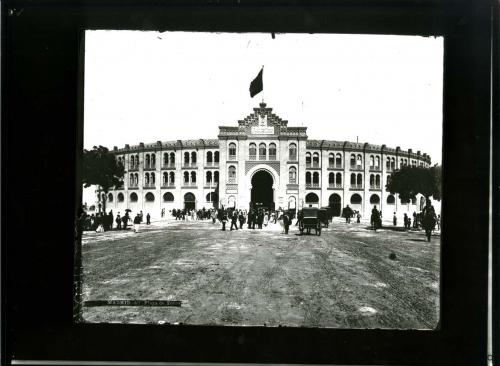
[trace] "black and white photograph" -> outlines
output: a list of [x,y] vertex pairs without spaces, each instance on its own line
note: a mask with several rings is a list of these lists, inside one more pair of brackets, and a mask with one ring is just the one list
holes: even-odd
[[83,119],[82,200],[77,225],[80,243],[77,320],[84,323],[180,324],[191,325],[438,330],[440,315],[441,233],[443,122],[443,37],[347,34],[177,32],[99,30],[85,31]]

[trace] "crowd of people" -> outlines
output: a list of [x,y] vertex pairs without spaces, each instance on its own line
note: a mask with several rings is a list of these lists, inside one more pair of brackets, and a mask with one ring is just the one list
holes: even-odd
[[[172,209],[170,213],[174,220],[211,220],[214,225],[218,221],[222,226],[221,230],[226,231],[226,225],[230,224],[229,231],[241,229],[246,225],[246,229],[262,229],[279,223],[286,235],[295,217],[295,210],[272,210],[259,207],[247,210],[223,207],[219,209]],[[122,217],[119,211],[115,217],[112,210],[107,213],[102,212],[89,215],[83,211],[79,217],[79,223],[78,228],[82,231],[90,231],[103,232],[111,230],[127,230],[128,226],[132,223],[134,232],[139,232],[140,226],[144,221],[144,216],[142,211],[136,213],[132,219],[131,209],[127,209]],[[440,231],[441,223],[441,217],[435,213],[429,199],[421,212],[413,212],[412,218],[405,213],[403,219],[404,228],[408,230],[412,229],[416,230],[425,229],[428,237],[435,227]],[[382,213],[375,204],[371,212],[370,225],[374,231],[382,227]],[[345,218],[346,223],[350,223],[352,218],[356,218],[357,223],[360,223],[361,217],[359,211],[355,211],[348,205],[342,209],[341,217]],[[145,214],[146,225],[151,225],[151,217],[149,213]],[[397,226],[398,220],[394,211],[393,216],[393,226]],[[161,219],[166,217],[165,209],[161,209]],[[297,219],[296,226],[300,225],[300,210]]]
[[[127,230],[128,225],[133,223],[133,228],[135,232],[139,232],[139,225],[143,222],[144,216],[142,211],[138,212],[132,220],[130,213],[132,211],[127,209],[123,216],[121,216],[119,211],[115,218],[112,210],[107,213],[102,212],[88,215],[84,210],[79,217],[79,227],[81,231],[90,231],[103,232],[115,229],[116,230]],[[146,215],[146,225],[151,225],[151,217],[148,212]]]
[[[409,217],[407,213],[404,213],[403,220],[403,227],[408,230],[414,229],[415,230],[424,230],[429,226],[431,226],[433,231],[436,226],[439,231],[441,227],[441,216],[436,214],[434,208],[429,200],[427,200],[425,205],[421,212],[413,212],[412,217]],[[370,224],[375,231],[382,226],[382,214],[381,210],[378,210],[376,204],[371,211]],[[358,223],[360,223],[361,216],[359,211],[354,211],[348,205],[342,209],[342,215],[340,215],[346,219],[346,223],[350,223],[352,218],[356,217]],[[394,211],[392,220],[393,226],[397,226],[398,220],[396,213]],[[427,221],[431,224],[426,225]]]

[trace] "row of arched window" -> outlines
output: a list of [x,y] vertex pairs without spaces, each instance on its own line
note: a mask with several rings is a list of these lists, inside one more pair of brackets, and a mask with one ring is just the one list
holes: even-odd
[[[269,160],[276,160],[277,152],[275,143],[270,143],[269,146],[262,142],[258,146],[258,150],[257,150],[257,146],[254,142],[249,144],[249,160],[267,160],[267,153],[269,156]],[[233,143],[235,149],[237,148]],[[257,156],[257,151],[258,151],[258,155]]]
[[[214,192],[210,192],[205,196],[206,202],[218,202],[218,195]],[[174,202],[175,198],[171,192],[167,192],[163,194],[163,202]],[[192,202],[196,201],[195,195],[189,192],[184,195],[184,202]],[[151,191],[145,194],[144,198],[146,202],[155,202],[155,196]],[[129,196],[130,202],[138,202],[138,197],[137,193],[133,192]],[[124,202],[124,193],[117,193],[117,202]],[[112,193],[109,193],[107,201],[112,203],[114,198]]]

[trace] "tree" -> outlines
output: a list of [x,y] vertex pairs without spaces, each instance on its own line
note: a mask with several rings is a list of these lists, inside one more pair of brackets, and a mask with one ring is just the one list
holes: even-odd
[[417,194],[422,194],[426,199],[432,196],[435,200],[441,200],[441,167],[437,165],[430,168],[415,166],[404,166],[399,170],[391,174],[390,178],[386,186],[391,194],[398,193],[401,199],[407,201],[411,199],[415,199]]
[[103,202],[103,211],[105,212],[107,194],[110,188],[121,186],[123,183],[124,171],[124,166],[116,161],[115,157],[106,147],[100,146],[98,147],[94,146],[92,150],[84,150],[83,157],[83,163],[82,180],[86,188],[92,185],[99,185],[99,196],[101,193],[101,189],[104,193]]

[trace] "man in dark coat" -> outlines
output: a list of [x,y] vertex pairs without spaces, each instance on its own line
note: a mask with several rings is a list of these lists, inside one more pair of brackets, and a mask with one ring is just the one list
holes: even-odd
[[235,230],[238,230],[237,223],[238,215],[236,210],[235,210],[231,213],[230,214],[231,220],[231,224],[230,231],[232,231],[234,225]]
[[113,226],[114,221],[114,217],[113,212],[111,209],[108,215],[108,230],[111,230]]
[[146,219],[146,224],[149,225],[151,224],[150,218],[151,219],[149,212],[148,214],[147,212]]
[[241,209],[238,216],[238,218],[240,225],[240,229],[243,229],[243,225],[245,220],[245,218],[243,214],[243,212]]
[[119,211],[118,213],[115,220],[117,226],[117,230],[121,230],[122,226],[122,221]]
[[123,229],[126,230],[127,228],[128,223],[129,219],[129,216],[127,211],[126,214],[122,217]]
[[226,213],[224,209],[221,214],[222,230],[223,231],[227,230],[225,228],[226,223],[228,219],[227,213]]
[[286,234],[288,234],[289,228],[291,221],[289,213],[286,210],[285,213],[283,215],[283,222],[285,233]]

